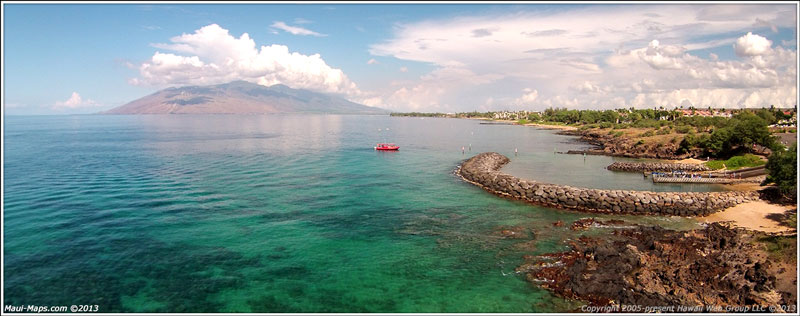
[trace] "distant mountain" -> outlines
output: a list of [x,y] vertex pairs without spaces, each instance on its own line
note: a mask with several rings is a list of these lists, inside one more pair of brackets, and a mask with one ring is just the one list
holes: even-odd
[[236,81],[225,84],[204,86],[193,86],[165,89],[118,107],[103,112],[103,114],[251,114],[274,113],[321,113],[344,114],[389,114],[388,110],[368,106],[348,101],[340,97],[299,89],[293,89],[283,85],[275,85],[268,87],[244,81]]

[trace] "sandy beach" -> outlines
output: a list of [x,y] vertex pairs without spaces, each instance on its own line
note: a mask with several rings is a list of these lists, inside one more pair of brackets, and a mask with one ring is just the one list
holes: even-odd
[[735,226],[760,231],[772,233],[781,232],[789,232],[797,228],[793,229],[782,225],[777,221],[767,217],[778,217],[788,210],[795,208],[790,205],[780,205],[767,203],[766,201],[756,201],[754,202],[747,202],[707,216],[698,218],[698,220],[708,223],[713,222],[732,222]]
[[577,130],[577,128],[576,127],[560,125],[552,125],[533,123],[528,123],[523,125],[527,126],[531,126],[536,127],[549,129],[570,130]]
[[[534,123],[527,123],[521,125],[528,126],[546,129],[571,130],[576,130],[576,127],[561,125],[553,125]],[[466,119],[473,119],[493,122],[504,123],[515,125],[519,125],[518,121],[510,120],[506,120],[492,119],[480,117],[475,117]]]
[[754,182],[744,182],[738,183],[728,184],[724,185],[731,190],[738,191],[757,191],[765,188],[765,186],[761,186],[761,181],[762,183],[767,176],[756,176],[758,177],[747,178]]
[[676,160],[670,160],[668,161],[674,163],[693,164],[702,164],[706,162],[706,161],[693,158],[686,158],[688,159]]

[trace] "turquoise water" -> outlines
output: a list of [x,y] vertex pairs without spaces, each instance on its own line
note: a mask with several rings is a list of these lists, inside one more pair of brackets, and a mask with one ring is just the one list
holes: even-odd
[[[555,312],[571,310],[578,302],[562,300],[525,282],[523,276],[511,273],[525,255],[565,250],[565,240],[575,236],[569,229],[551,226],[557,220],[568,222],[588,215],[532,206],[499,198],[461,181],[452,172],[462,160],[481,151],[496,151],[513,158],[507,172],[556,183],[604,188],[622,187],[645,190],[720,190],[710,186],[660,186],[644,180],[639,174],[615,173],[602,169],[614,159],[600,156],[556,155],[552,152],[586,147],[569,137],[527,127],[480,124],[473,120],[322,115],[91,116],[5,117],[4,162],[4,287],[6,304],[66,305],[98,304],[101,312]],[[535,231],[535,243],[520,248],[519,241],[499,239],[496,232],[501,225],[522,225]],[[628,220],[680,228],[696,227],[694,220],[678,218],[646,218],[626,216]],[[400,144],[399,152],[375,152],[371,146],[384,140]]]

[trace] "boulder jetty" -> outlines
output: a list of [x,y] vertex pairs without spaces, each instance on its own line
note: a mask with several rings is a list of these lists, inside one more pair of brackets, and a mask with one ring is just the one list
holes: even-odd
[[510,161],[507,157],[495,152],[488,152],[479,154],[463,162],[455,173],[467,181],[497,195],[518,199],[542,206],[601,213],[695,216],[704,216],[745,202],[758,200],[758,193],[754,191],[700,192],[660,192],[621,190],[608,190],[579,188],[563,185],[543,183],[532,180],[526,180],[501,172],[500,169]]

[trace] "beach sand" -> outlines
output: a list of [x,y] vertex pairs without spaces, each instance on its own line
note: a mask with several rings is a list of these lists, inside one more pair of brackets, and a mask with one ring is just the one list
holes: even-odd
[[577,129],[576,127],[559,125],[552,125],[533,123],[528,123],[523,125],[528,126],[530,126],[548,129],[571,130],[575,130]]
[[[546,129],[571,130],[576,130],[576,127],[560,125],[553,125],[533,123],[527,123],[523,126],[529,126],[541,128]],[[517,123],[519,121],[509,120],[492,119],[480,117],[473,118],[466,118],[468,119],[472,119],[488,121],[500,123],[505,123],[513,125],[521,125]]]
[[693,158],[686,158],[688,159],[678,160],[672,160],[671,162],[675,163],[694,164],[701,164],[706,162],[706,161]]
[[765,188],[765,186],[761,186],[761,181],[762,183],[767,176],[758,176],[747,179],[754,181],[752,182],[746,182],[730,184],[724,185],[729,189],[735,191],[757,191]]
[[796,230],[785,226],[781,226],[779,222],[768,217],[779,217],[788,210],[796,208],[791,205],[783,205],[771,204],[764,201],[755,201],[741,204],[707,216],[698,218],[701,222],[723,222],[730,221],[736,226],[754,230],[773,233],[778,232],[786,232]]

